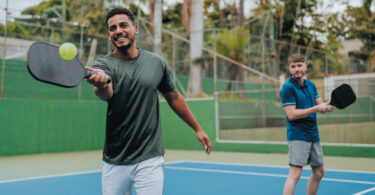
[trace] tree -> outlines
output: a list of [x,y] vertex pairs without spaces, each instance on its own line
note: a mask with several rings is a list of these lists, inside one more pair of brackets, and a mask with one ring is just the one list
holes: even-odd
[[[249,30],[245,30],[244,28],[239,28],[234,31],[225,31],[217,33],[217,48],[218,52],[224,54],[228,57],[242,63],[245,61],[244,54],[244,50],[250,41],[250,37]],[[229,63],[224,70],[228,75],[230,80],[226,88],[227,92],[233,89],[233,81],[237,80],[237,76],[242,83],[244,80],[243,73],[243,69],[235,64]],[[244,98],[245,94],[241,91],[241,97]],[[240,88],[243,92],[244,88],[244,85],[240,86]]]
[[21,25],[15,22],[11,22],[7,24],[7,28],[8,34],[9,37],[20,38],[24,38],[28,36],[29,35],[28,31],[26,31],[24,27]]
[[163,21],[162,23],[168,28],[172,28],[177,29],[183,27],[182,22],[182,18],[181,14],[182,10],[182,3],[177,2],[177,3],[172,6],[170,6],[165,10],[164,11],[163,17]]
[[203,0],[184,0],[183,9],[183,23],[186,29],[189,33],[190,41],[190,70],[189,77],[188,92],[189,96],[197,96],[203,92],[202,85],[202,69],[201,65],[196,63],[195,61],[202,56],[203,38]]
[[154,51],[160,54],[161,54],[161,50],[162,34],[162,0],[153,0],[154,2],[154,13],[153,11],[154,17],[153,15],[154,22],[153,20],[154,26]]
[[372,5],[370,1],[366,0],[363,7],[359,7],[355,8],[351,7],[348,8],[347,13],[351,20],[349,20],[350,31],[349,38],[358,37],[363,42],[363,46],[360,50],[353,52],[353,56],[361,59],[367,62],[367,71],[373,71],[373,62],[375,47],[375,14],[370,11],[368,5]]
[[0,33],[3,37],[4,35],[5,28],[4,25],[0,23]]
[[[278,44],[276,48],[276,69],[285,72],[287,71],[286,66],[280,66],[280,64],[286,62],[289,55],[296,52],[296,45],[307,47],[309,46],[317,49],[321,49],[321,43],[315,37],[317,32],[322,28],[319,21],[314,21],[320,18],[319,17],[316,12],[317,4],[317,0],[282,0],[275,3],[274,8],[272,11],[273,18],[271,19],[275,25],[275,38],[279,43],[283,42],[289,44]],[[259,1],[257,7],[253,10],[254,14],[253,19],[267,12],[270,8],[269,1]],[[305,20],[312,20],[316,25],[308,25]]]

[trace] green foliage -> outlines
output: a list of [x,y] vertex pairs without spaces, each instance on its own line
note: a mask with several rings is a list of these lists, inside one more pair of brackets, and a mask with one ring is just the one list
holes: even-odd
[[[39,4],[38,5],[27,8],[21,12],[21,14],[26,15],[31,15],[35,16],[38,15],[42,15],[43,11],[44,10],[48,8],[59,6],[61,5],[61,0],[52,0],[48,1],[44,1]],[[47,15],[50,17],[56,17],[52,12]],[[61,12],[61,9],[60,10]]]
[[162,23],[169,28],[181,28],[182,24],[182,13],[181,15],[182,9],[182,3],[177,3],[173,6],[171,6],[167,8],[168,9],[163,11],[163,16]]
[[[244,54],[246,46],[249,44],[250,38],[249,30],[242,28],[237,29],[232,31],[225,31],[217,33],[216,43],[218,52],[232,59],[243,63],[245,59]],[[242,82],[244,80],[243,74],[242,74],[244,70],[236,65],[229,63],[224,71],[227,71],[229,75],[229,80],[233,81],[236,80],[237,75]],[[229,82],[226,88],[227,92],[233,88],[233,83]],[[244,84],[242,83],[239,86],[240,90],[244,90]],[[241,92],[240,96],[245,99],[245,94]]]
[[93,11],[88,13],[85,17],[84,23],[90,24],[88,31],[91,34],[99,34],[106,35],[107,29],[105,21],[105,19],[107,12],[103,10],[95,10]]
[[217,40],[217,50],[224,55],[234,59],[238,59],[238,55],[239,56],[244,53],[244,49],[248,44],[250,40],[250,37],[249,30],[245,30],[244,28],[239,28],[233,31],[228,31],[218,32],[216,42]]
[[[347,12],[348,16],[352,18],[353,19],[349,21],[350,28],[351,34],[350,32],[350,37],[354,38],[355,37],[361,39],[364,44],[364,46],[358,51],[354,51],[354,56],[358,57],[366,61],[368,60],[371,55],[371,53],[375,51],[375,14],[372,14],[370,10],[364,6],[364,7],[353,8],[349,8]],[[365,6],[366,4],[367,0],[366,2],[365,0]]]
[[342,74],[346,73],[347,70],[346,69],[347,64],[349,64],[348,59],[339,54],[335,53],[335,55],[327,55],[328,71],[329,73],[338,74]]
[[[225,1],[225,2],[218,0],[205,0],[204,3],[204,15],[206,16],[205,23],[205,27],[206,29],[217,28],[227,28],[231,29],[239,26],[239,10],[236,5],[234,1]],[[222,2],[224,3],[224,6],[219,6],[221,1]]]
[[318,75],[322,73],[323,63],[322,59],[318,58],[314,58],[311,65],[312,67],[312,71],[309,71],[311,76],[316,77],[316,76],[320,76],[321,75]]
[[4,29],[5,31],[4,26],[4,25],[0,23],[0,34],[3,35],[4,33]]
[[10,22],[12,23],[8,23],[7,28],[7,33],[9,37],[18,38],[23,38],[29,35],[29,32],[25,30],[25,28],[21,25],[20,24],[15,22]]

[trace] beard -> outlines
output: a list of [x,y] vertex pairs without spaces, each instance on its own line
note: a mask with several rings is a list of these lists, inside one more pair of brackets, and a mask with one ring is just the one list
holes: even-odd
[[303,79],[305,75],[304,73],[298,73],[298,77],[297,74],[292,74],[292,78],[296,80],[303,80]]
[[125,55],[128,53],[128,50],[134,43],[135,38],[133,37],[129,37],[129,43],[125,45],[121,46],[117,46],[113,40],[112,43],[116,48],[119,52]]

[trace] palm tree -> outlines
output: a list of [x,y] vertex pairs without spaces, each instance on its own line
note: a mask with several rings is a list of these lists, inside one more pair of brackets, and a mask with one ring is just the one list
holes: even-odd
[[154,11],[152,12],[154,15],[153,17],[152,15],[154,26],[154,51],[157,53],[161,54],[161,50],[162,34],[162,0],[150,0],[150,2],[153,1]]
[[203,38],[203,0],[184,0],[183,7],[183,23],[187,32],[189,33],[190,43],[190,71],[188,87],[188,92],[189,96],[197,96],[203,92],[202,85],[202,70],[201,65],[196,63],[195,60],[200,58],[202,56]]
[[[218,52],[224,54],[228,57],[242,63],[245,61],[244,54],[244,50],[249,42],[250,38],[249,30],[244,30],[244,28],[239,28],[234,31],[229,31],[219,32],[217,35],[217,48]],[[240,87],[241,92],[240,94],[242,98],[246,97],[242,90],[245,90],[244,85],[244,73],[243,75],[244,69],[232,63],[230,63],[225,67],[224,71],[228,73],[229,79],[230,80],[226,88],[227,92],[233,89],[233,81],[237,80],[238,75],[240,82],[239,88]]]

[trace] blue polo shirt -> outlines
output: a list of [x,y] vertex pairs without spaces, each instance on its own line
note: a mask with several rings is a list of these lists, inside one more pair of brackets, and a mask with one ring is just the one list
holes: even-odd
[[[315,85],[312,81],[305,79],[304,82],[304,86],[301,86],[297,81],[290,77],[290,79],[284,84],[280,93],[281,100],[284,107],[286,106],[295,105],[297,109],[304,109],[312,107],[316,105],[315,99],[320,97],[318,93],[317,89]],[[304,118],[291,121],[287,118],[287,136],[288,140],[299,140],[313,142],[319,142],[320,140],[318,130],[316,117],[316,113],[314,113]]]

